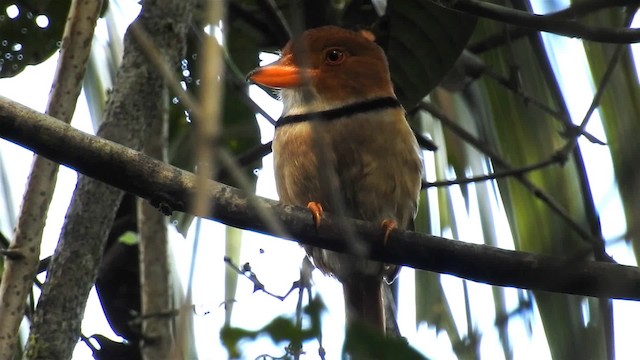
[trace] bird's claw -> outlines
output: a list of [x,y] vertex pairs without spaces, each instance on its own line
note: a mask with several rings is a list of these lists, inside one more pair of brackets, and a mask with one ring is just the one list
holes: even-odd
[[307,208],[308,208],[312,215],[316,230],[319,228],[322,216],[323,216],[323,209],[320,203],[311,201],[307,204]]
[[398,225],[396,221],[392,219],[386,219],[382,221],[381,226],[384,233],[383,243],[385,247],[387,245],[388,239],[390,235],[391,231],[398,228]]

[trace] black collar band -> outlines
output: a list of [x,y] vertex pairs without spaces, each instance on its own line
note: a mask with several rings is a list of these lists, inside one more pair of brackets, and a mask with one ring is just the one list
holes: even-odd
[[401,107],[400,102],[394,97],[380,97],[358,102],[333,109],[303,114],[285,116],[279,119],[275,126],[280,127],[285,125],[309,121],[330,121],[355,114],[364,113],[376,110],[395,108]]

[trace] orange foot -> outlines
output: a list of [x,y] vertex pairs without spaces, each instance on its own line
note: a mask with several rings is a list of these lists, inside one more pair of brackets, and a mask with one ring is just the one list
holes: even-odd
[[307,207],[310,211],[312,215],[316,230],[318,229],[323,215],[323,209],[320,203],[311,201],[307,205]]
[[396,221],[392,219],[386,219],[382,221],[381,225],[382,229],[384,232],[383,244],[386,246],[388,239],[390,235],[391,231],[398,228],[398,225]]

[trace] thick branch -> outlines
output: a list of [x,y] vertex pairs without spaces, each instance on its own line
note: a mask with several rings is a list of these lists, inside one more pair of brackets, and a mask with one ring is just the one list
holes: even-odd
[[[123,194],[121,190],[87,176],[80,176],[65,217],[59,240],[47,272],[47,279],[34,314],[25,353],[25,359],[70,359],[80,333],[82,320],[88,295],[95,281],[106,241]],[[132,35],[134,27],[138,26],[149,33],[153,43],[160,49],[161,57],[166,63],[177,64],[184,56],[186,34],[190,24],[194,1],[184,0],[144,0],[139,14],[125,34],[123,57],[105,108],[104,120],[97,131],[98,135],[121,143],[131,148],[140,149],[153,122],[159,121],[166,112],[167,92],[163,79],[158,76]],[[59,143],[59,148],[66,146]]]
[[[5,267],[0,282],[0,359],[13,358],[19,333],[18,329],[24,317],[25,302],[33,285],[32,280],[35,276],[39,260],[42,235],[49,206],[53,196],[59,165],[39,156],[34,156],[28,182],[23,197],[20,213],[8,251],[21,254],[4,263]],[[70,123],[75,109],[91,48],[91,41],[102,4],[102,0],[85,1],[73,0],[64,32],[60,54],[46,111],[50,115]]]
[[[141,300],[142,336],[144,341],[141,347],[142,358],[146,360],[161,359],[174,350],[173,317],[162,316],[173,308],[173,294],[169,256],[169,249],[166,218],[142,199],[137,199],[136,203],[137,211],[139,242],[138,246],[139,252]],[[143,151],[148,155],[161,160],[167,158],[168,120],[165,118],[153,123]]]
[[[640,299],[640,270],[635,267],[590,261],[573,261],[552,256],[504,250],[484,245],[478,245],[406,231],[393,231],[386,246],[380,241],[371,244],[370,255],[373,259],[457,276],[484,283],[580,295],[626,299]],[[130,149],[103,139],[84,134],[57,120],[0,97],[0,136],[87,175],[147,199],[166,213],[173,211],[186,211],[195,191],[195,175],[163,163]],[[306,209],[281,204],[275,201],[261,198],[256,202],[263,210],[273,212],[285,225],[287,234],[269,232],[269,225],[256,215],[246,194],[237,189],[210,180],[206,191],[215,207],[210,212],[196,215],[216,220],[232,226],[269,234],[311,245],[337,251],[346,251],[343,223],[351,227],[362,239],[382,239],[382,234],[379,225],[355,220],[342,221],[328,213],[317,231]]]
[[636,29],[602,27],[588,26],[575,21],[560,19],[552,15],[544,15],[534,14],[478,0],[431,0],[444,7],[465,12],[470,14],[487,18],[520,27],[531,28],[537,30],[596,42],[613,43],[633,43],[640,42],[640,30]]

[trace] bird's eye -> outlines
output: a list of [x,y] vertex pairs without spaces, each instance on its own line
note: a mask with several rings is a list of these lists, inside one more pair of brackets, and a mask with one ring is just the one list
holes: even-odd
[[327,64],[335,65],[339,64],[343,62],[345,58],[345,52],[339,49],[329,49],[325,54],[325,60]]

